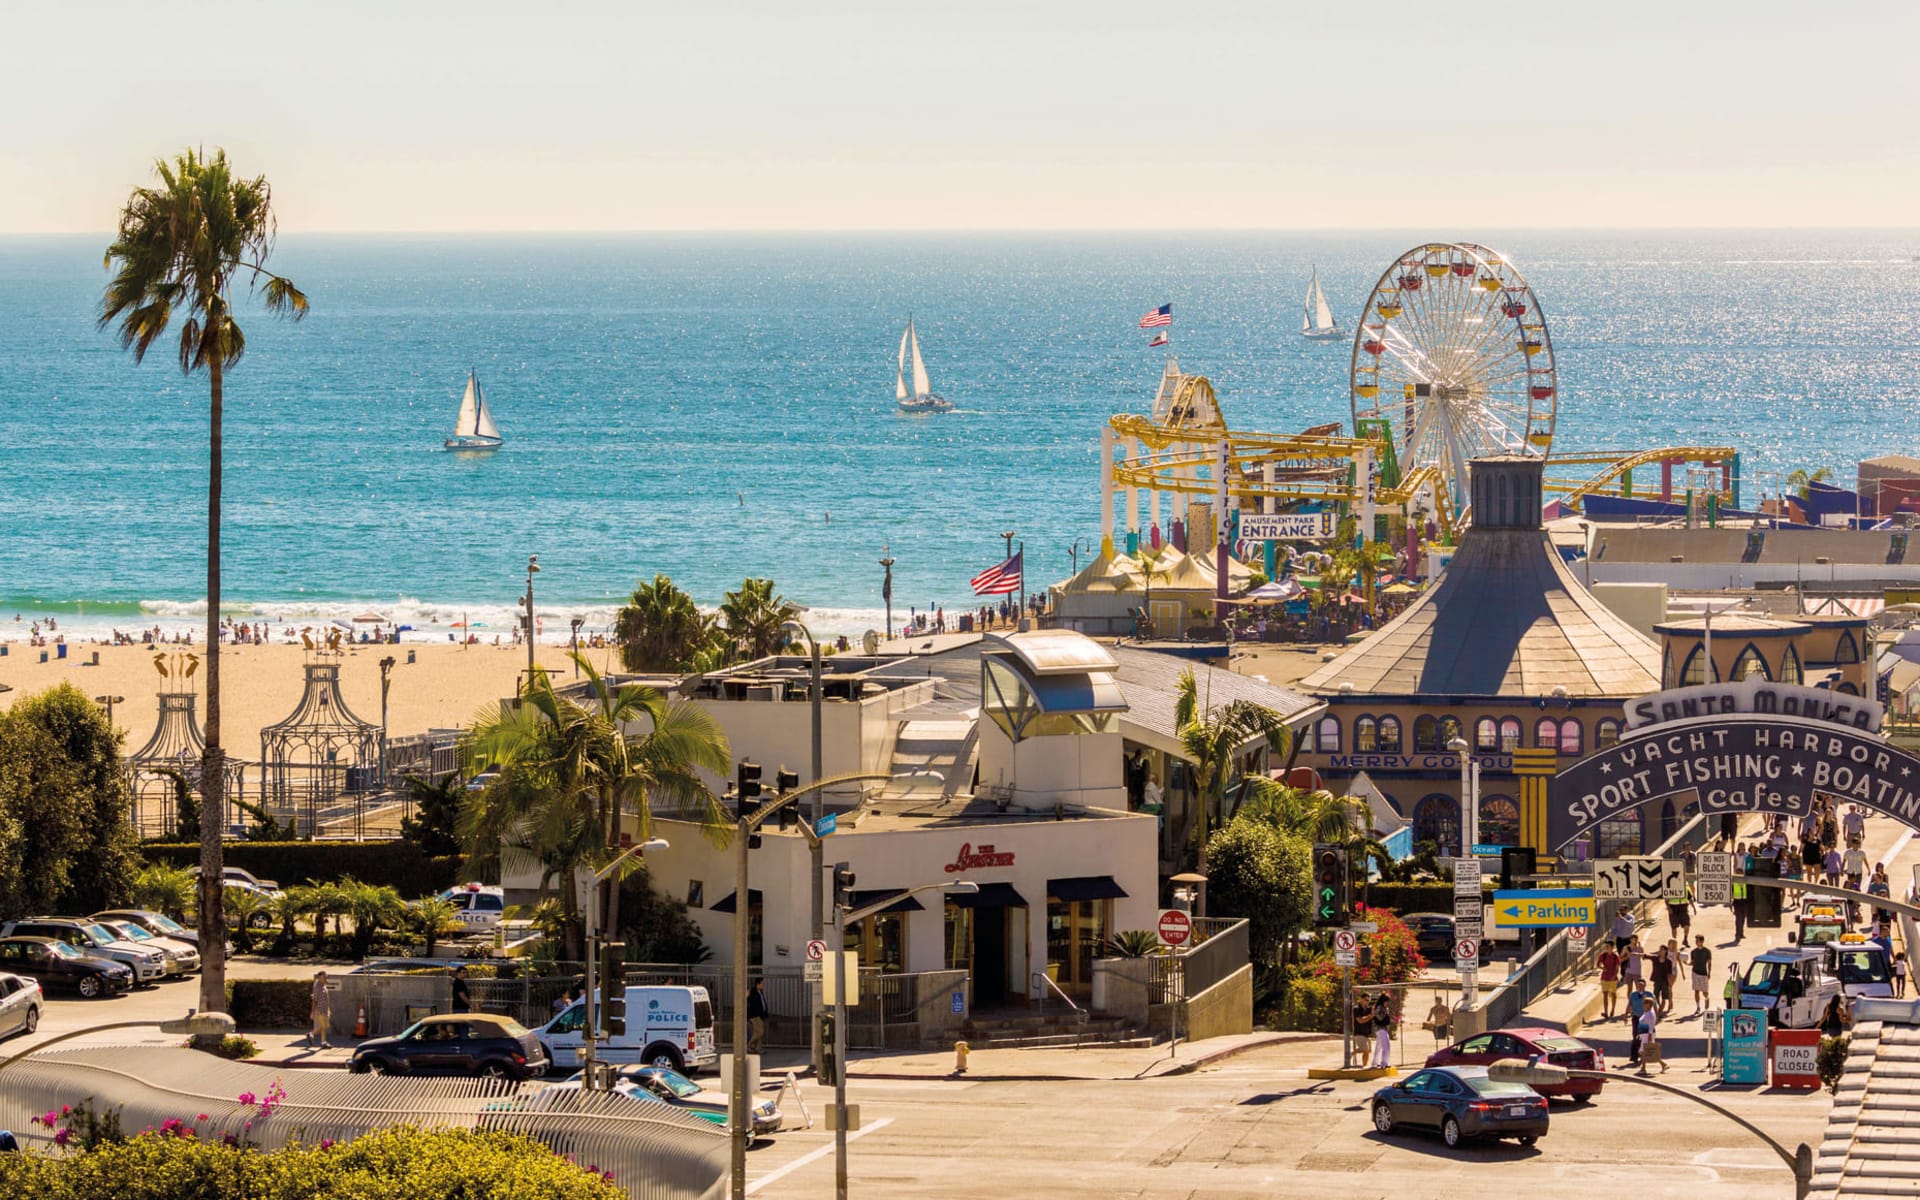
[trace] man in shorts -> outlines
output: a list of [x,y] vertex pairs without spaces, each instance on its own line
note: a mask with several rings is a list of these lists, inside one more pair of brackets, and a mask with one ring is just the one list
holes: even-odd
[[1692,987],[1696,1004],[1696,1013],[1704,1011],[1707,1007],[1712,957],[1704,935],[1696,935],[1695,944],[1689,953]]
[[1602,1020],[1610,1020],[1615,1016],[1618,1005],[1618,996],[1620,984],[1621,956],[1612,944],[1604,944],[1598,959],[1600,974],[1599,983],[1602,1001]]

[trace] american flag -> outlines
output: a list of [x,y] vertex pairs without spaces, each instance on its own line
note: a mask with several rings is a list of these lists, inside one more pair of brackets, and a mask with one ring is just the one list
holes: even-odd
[[1149,348],[1166,345],[1169,343],[1169,336],[1167,332],[1163,331],[1153,336],[1148,344]]
[[1170,303],[1161,306],[1145,315],[1140,319],[1139,328],[1145,329],[1170,326],[1172,322],[1172,306]]
[[1023,585],[1022,564],[1023,549],[1003,562],[976,575],[970,582],[975,595],[1005,595],[1020,591]]

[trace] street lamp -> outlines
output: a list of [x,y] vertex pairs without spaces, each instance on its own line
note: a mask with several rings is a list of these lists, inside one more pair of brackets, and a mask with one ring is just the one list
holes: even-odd
[[[604,867],[593,872],[592,883],[584,903],[588,940],[586,958],[583,1004],[584,1034],[582,1041],[582,1090],[595,1091],[594,1048],[599,1032],[597,1020],[601,1005],[597,1003],[598,927],[601,913],[600,888],[629,858],[653,850],[663,850],[671,847],[666,839],[655,837],[625,849]],[[624,985],[624,980],[616,981],[608,980],[608,986]]]
[[1488,1078],[1497,1081],[1554,1087],[1576,1078],[1592,1078],[1646,1086],[1688,1099],[1729,1119],[1762,1141],[1780,1157],[1794,1175],[1796,1200],[1804,1200],[1810,1194],[1813,1171],[1813,1152],[1805,1142],[1792,1151],[1741,1116],[1694,1091],[1633,1074],[1569,1068],[1527,1059],[1509,1058],[1495,1061],[1488,1068]]
[[575,657],[574,672],[576,679],[580,677],[580,665],[577,659],[579,651],[579,632],[584,623],[585,617],[576,614],[570,619],[571,635],[571,653]]
[[379,767],[380,782],[384,786],[387,779],[388,745],[388,702],[391,675],[397,661],[394,656],[389,655],[381,659],[379,663],[381,690],[381,718],[380,723],[381,733]]
[[537,555],[530,555],[528,561],[526,591],[524,599],[525,609],[524,617],[528,667],[527,674],[527,686],[530,692],[533,685],[535,666],[535,650],[534,646],[535,624],[533,578],[540,570]]
[[33,1047],[19,1052],[0,1062],[0,1070],[55,1044],[82,1036],[116,1030],[135,1028],[157,1028],[163,1033],[196,1037],[224,1037],[232,1034],[236,1027],[234,1019],[227,1014],[218,1012],[200,1013],[191,1010],[181,1019],[140,1020],[117,1022],[70,1031],[53,1037]]
[[892,637],[892,568],[896,560],[890,553],[890,544],[883,544],[883,555],[879,562],[884,571],[883,584],[883,598],[886,614],[886,635],[889,641]]
[[109,695],[94,696],[95,702],[102,705],[105,710],[110,729],[113,724],[113,709],[116,704],[125,703],[125,696]]
[[1459,755],[1461,768],[1461,799],[1464,812],[1462,858],[1473,854],[1472,847],[1478,843],[1478,796],[1479,766],[1472,758],[1470,745],[1461,736],[1449,740],[1448,749]]
[[[811,775],[808,783],[817,783],[823,776],[823,711],[822,657],[819,646],[807,626],[799,620],[789,620],[782,626],[782,632],[795,631],[803,637],[808,647],[810,659]],[[823,870],[823,851],[818,836],[810,839],[811,882],[808,890],[810,909],[810,939],[821,940],[824,931]],[[811,1060],[817,1074],[821,1066],[821,1042],[819,1029],[820,987],[817,983],[808,988],[810,1003],[809,1019]],[[809,815],[811,826],[817,831],[823,816],[824,789],[816,788],[812,791]]]

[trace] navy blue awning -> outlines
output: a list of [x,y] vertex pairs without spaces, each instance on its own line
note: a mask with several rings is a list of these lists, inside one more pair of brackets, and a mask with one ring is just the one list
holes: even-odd
[[972,893],[948,893],[945,899],[957,907],[969,909],[1015,907],[1025,907],[1029,903],[1011,884],[1003,882],[979,883],[979,891]]
[[1061,901],[1084,901],[1127,898],[1129,894],[1110,876],[1090,876],[1048,880],[1048,896]]

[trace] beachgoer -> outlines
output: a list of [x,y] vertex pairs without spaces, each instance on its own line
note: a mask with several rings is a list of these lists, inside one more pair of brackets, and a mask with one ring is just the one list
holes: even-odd
[[311,1029],[307,1040],[311,1047],[319,1049],[332,1049],[328,1038],[330,1027],[330,993],[327,973],[323,970],[314,974],[311,991]]
[[1442,994],[1436,992],[1432,1006],[1427,1015],[1425,1025],[1433,1034],[1437,1047],[1446,1044],[1450,1041],[1453,1019],[1453,1015]]
[[1905,951],[1895,954],[1891,967],[1891,973],[1895,998],[1901,998],[1905,996],[1909,971],[1909,965]]

